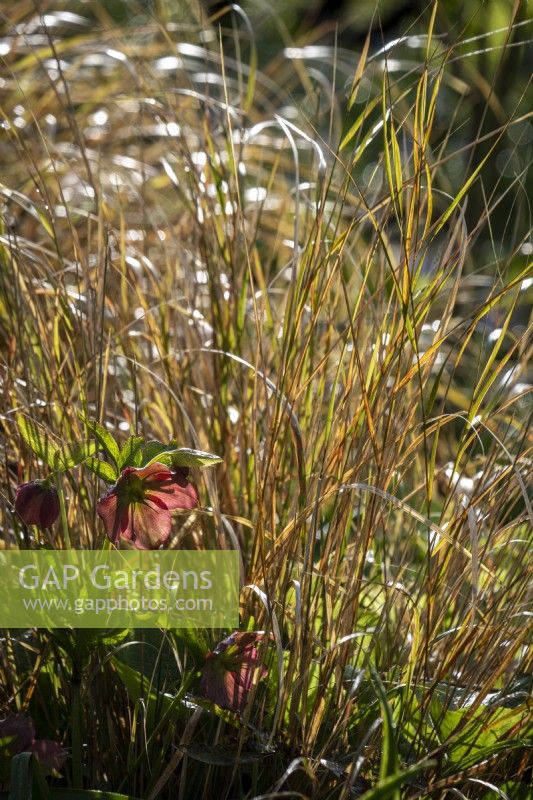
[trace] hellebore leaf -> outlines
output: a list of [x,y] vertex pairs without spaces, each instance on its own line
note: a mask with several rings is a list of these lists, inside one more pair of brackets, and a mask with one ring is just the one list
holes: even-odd
[[52,442],[42,427],[33,420],[28,418],[21,414],[16,415],[16,422],[20,435],[26,444],[36,456],[46,463],[51,469],[55,469],[55,460],[60,449],[57,445]]
[[98,450],[98,444],[93,440],[84,442],[69,444],[59,449],[55,454],[53,466],[55,470],[62,471],[74,468],[92,456]]
[[[223,461],[221,457],[207,452],[186,448],[176,448],[175,445],[167,446],[161,445],[162,449],[157,452],[154,446],[152,455],[152,450],[148,450],[149,460],[146,461],[145,466],[155,461],[166,464],[174,468],[183,467],[203,467],[212,466]],[[157,443],[148,443],[154,445]]]
[[177,448],[176,442],[166,445],[157,440],[152,440],[145,443],[142,448],[142,466],[146,466],[158,460],[161,463],[169,463],[159,458],[159,456],[168,454]]
[[142,437],[134,435],[130,435],[121,450],[119,456],[119,461],[118,465],[120,471],[127,467],[140,467],[142,464],[142,450],[144,441]]
[[102,425],[96,419],[90,419],[80,416],[81,420],[83,421],[87,428],[95,437],[100,447],[115,464],[118,468],[120,456],[120,450],[112,434]]
[[89,458],[84,462],[86,467],[99,477],[109,483],[114,483],[119,475],[112,466],[107,462],[105,462],[97,458]]
[[174,467],[197,467],[212,466],[218,463],[222,463],[223,460],[220,456],[206,452],[187,448],[179,448],[170,454],[172,465]]

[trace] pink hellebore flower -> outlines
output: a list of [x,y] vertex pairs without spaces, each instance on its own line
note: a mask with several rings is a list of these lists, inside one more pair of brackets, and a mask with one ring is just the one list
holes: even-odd
[[20,518],[28,525],[37,525],[41,528],[50,528],[58,518],[60,509],[57,489],[48,480],[35,480],[18,486],[16,492],[15,509]]
[[207,654],[200,682],[200,694],[223,708],[242,713],[245,709],[249,693],[252,687],[254,673],[259,667],[261,676],[266,676],[267,670],[260,660],[257,645],[268,636],[263,632],[235,632],[218,644],[215,649]]
[[0,721],[0,749],[10,758],[23,752],[32,752],[44,768],[49,771],[54,770],[59,771],[64,765],[66,758],[66,752],[56,741],[35,739],[35,729],[32,719],[21,714],[10,714],[5,719]]
[[187,480],[188,470],[181,468],[173,469],[161,463],[153,463],[143,468],[126,467],[116,482],[98,502],[97,511],[104,523],[107,535],[114,544],[121,538],[132,543],[138,549],[157,549],[168,540],[171,530],[171,511],[179,509],[194,509],[198,504],[198,494],[196,488]]

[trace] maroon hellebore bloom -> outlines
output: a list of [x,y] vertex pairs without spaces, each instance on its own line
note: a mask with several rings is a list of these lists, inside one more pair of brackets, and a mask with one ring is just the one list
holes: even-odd
[[34,524],[42,528],[50,528],[58,518],[60,509],[58,493],[55,487],[47,480],[35,480],[21,485],[17,487],[14,507],[17,513],[26,524]]
[[142,468],[126,467],[116,482],[100,500],[97,505],[97,512],[103,520],[107,535],[114,544],[121,538],[132,543],[138,549],[157,549],[168,540],[171,530],[171,511],[178,509],[192,509],[198,505],[198,494],[196,488],[187,480],[188,470],[183,468],[172,469],[164,464],[156,462]]
[[266,638],[267,634],[260,632],[252,632],[235,632],[218,644],[213,651],[208,652],[200,681],[200,694],[223,708],[242,713],[245,709],[249,693],[252,687],[254,673],[259,667],[261,676],[267,675],[267,670],[260,660],[257,644]]
[[47,770],[60,770],[66,761],[66,752],[56,741],[35,739],[35,729],[32,719],[21,714],[10,714],[5,719],[0,721],[0,753],[10,758],[23,752],[33,752],[42,766]]

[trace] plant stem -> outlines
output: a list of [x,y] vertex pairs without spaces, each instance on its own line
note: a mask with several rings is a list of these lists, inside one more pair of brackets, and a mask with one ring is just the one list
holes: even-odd
[[82,759],[82,716],[81,693],[81,671],[75,655],[73,661],[73,669],[71,689],[71,738],[73,789],[81,789],[83,786]]
[[71,544],[68,525],[63,487],[59,472],[55,472],[54,475],[55,483],[58,494],[60,509],[60,515],[63,534],[63,540],[65,549],[71,549]]

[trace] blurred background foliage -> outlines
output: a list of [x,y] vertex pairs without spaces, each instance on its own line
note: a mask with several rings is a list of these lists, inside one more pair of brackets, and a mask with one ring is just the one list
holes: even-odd
[[[288,92],[286,106],[304,116],[324,120],[326,140],[333,94],[339,118],[346,117],[352,70],[369,33],[370,52],[376,55],[375,85],[371,85],[372,76],[369,70],[358,95],[359,110],[379,84],[384,63],[399,87],[402,79],[411,80],[424,46],[431,4],[422,0],[269,0],[242,0],[237,11],[230,3],[189,0],[56,0],[23,0],[15,4],[0,2],[6,32],[17,19],[23,27],[43,13],[54,31],[67,38],[113,24],[151,41],[154,20],[180,27],[180,39],[195,41],[197,27],[206,26],[214,37],[220,25],[226,55],[232,55],[232,29],[236,56],[248,62],[247,41],[256,50],[258,66]],[[488,262],[512,252],[529,231],[528,197],[532,187],[530,165],[533,149],[533,124],[529,118],[516,122],[532,108],[533,96],[530,77],[533,69],[532,20],[529,4],[520,0],[442,0],[438,5],[435,27],[435,61],[447,55],[447,76],[439,97],[441,127],[437,117],[435,141],[446,139],[449,151],[457,151],[456,157],[446,159],[439,173],[451,194],[494,145],[494,133],[514,119],[514,123],[498,141],[480,180],[471,188],[465,213],[468,230],[477,225],[492,198],[498,197],[499,210],[472,243],[476,257]],[[368,157],[355,168],[354,177],[365,184],[373,170],[382,145],[379,136],[369,147]],[[304,83],[291,85],[290,72],[297,72],[299,63],[310,69]],[[449,110],[454,107],[453,124],[450,128]]]

